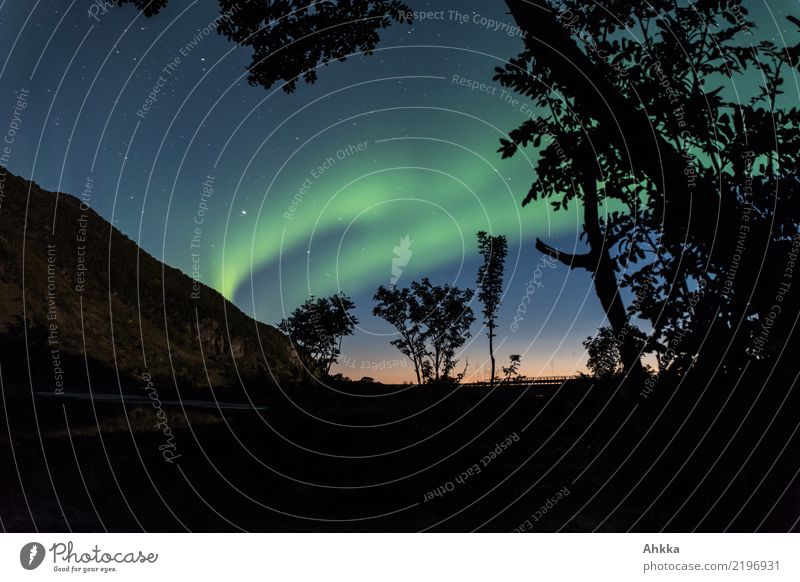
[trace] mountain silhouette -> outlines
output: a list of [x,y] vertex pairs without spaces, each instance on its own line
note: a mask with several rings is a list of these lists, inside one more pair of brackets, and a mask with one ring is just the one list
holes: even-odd
[[83,201],[69,194],[48,192],[33,183],[3,170],[5,178],[0,184],[0,300],[4,307],[0,313],[0,363],[5,390],[32,390],[43,393],[140,391],[148,380],[156,385],[160,394],[207,392],[210,388],[222,390],[220,398],[242,397],[245,388],[249,396],[264,394],[263,388],[293,380],[298,374],[298,361],[288,340],[274,327],[255,321],[214,290],[153,258],[89,207],[88,196]]

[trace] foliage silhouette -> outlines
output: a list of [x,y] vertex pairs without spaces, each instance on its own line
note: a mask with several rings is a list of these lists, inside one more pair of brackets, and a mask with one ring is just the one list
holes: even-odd
[[[380,32],[395,23],[410,23],[412,19],[411,9],[398,0],[323,0],[315,2],[304,0],[219,0],[220,12],[217,22],[217,29],[220,34],[242,46],[254,49],[247,79],[252,84],[268,88],[283,80],[282,90],[293,93],[300,79],[312,85],[317,79],[317,68],[334,61],[344,61],[354,53],[372,54],[380,39]],[[154,16],[167,4],[167,0],[121,0],[118,4],[133,4],[147,16]]]
[[471,335],[469,329],[475,319],[470,303],[475,293],[470,289],[462,290],[448,284],[438,286],[432,284],[427,277],[418,282],[412,282],[411,287],[402,289],[380,287],[374,297],[376,304],[373,310],[374,315],[382,318],[395,327],[401,337],[390,342],[414,363],[418,383],[445,384],[459,381],[464,373],[452,375],[458,362],[457,353]]
[[504,381],[512,380],[520,377],[519,370],[521,363],[521,355],[517,354],[511,354],[509,357],[509,362],[508,366],[503,366],[502,370],[504,377]]
[[[795,106],[779,101],[784,73],[797,65],[798,46],[781,51],[773,42],[751,43],[752,22],[734,18],[720,0],[704,0],[681,6],[671,1],[641,2],[614,0],[600,6],[570,0],[537,4],[508,0],[508,6],[526,34],[525,51],[496,72],[496,81],[534,100],[540,117],[526,121],[501,142],[500,152],[507,158],[528,145],[540,151],[536,180],[522,204],[547,199],[557,211],[576,203],[583,206],[582,239],[587,243],[588,252],[562,252],[537,239],[537,248],[571,267],[589,270],[614,335],[620,335],[634,316],[644,318],[653,330],[643,349],[662,354],[671,351],[670,366],[684,370],[695,361],[703,343],[702,360],[713,366],[728,347],[728,369],[744,365],[742,355],[765,357],[768,350],[756,350],[758,327],[763,325],[778,289],[780,265],[785,263],[798,232],[797,174],[800,114]],[[640,350],[632,339],[617,346],[626,371],[641,375]],[[742,100],[727,85],[753,74],[764,76],[760,90]],[[626,310],[620,289],[628,288],[637,299]],[[756,290],[756,279],[741,274],[751,270],[763,274]],[[777,333],[770,342],[773,350],[780,344]],[[740,272],[738,277],[725,278],[731,270]]]
[[277,327],[291,339],[308,371],[318,370],[327,375],[341,353],[341,343],[344,336],[351,335],[358,321],[352,313],[355,306],[349,297],[341,294],[325,298],[312,298],[293,311],[291,315],[280,322]]
[[[594,337],[587,337],[582,343],[588,354],[587,366],[595,378],[600,380],[615,376],[624,372],[624,368],[621,353],[621,347],[624,340],[615,334],[612,328],[608,326],[601,326]],[[625,332],[630,336],[630,340],[637,348],[641,349],[647,340],[647,336],[642,331],[630,325]]]

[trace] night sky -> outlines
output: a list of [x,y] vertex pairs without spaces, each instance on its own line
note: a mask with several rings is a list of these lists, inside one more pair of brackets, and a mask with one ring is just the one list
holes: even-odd
[[[358,56],[321,68],[316,85],[299,84],[294,94],[247,85],[248,52],[217,35],[212,23],[219,13],[216,1],[173,2],[150,20],[131,7],[102,9],[88,0],[6,0],[0,3],[0,55],[6,55],[0,71],[1,116],[11,117],[15,94],[26,88],[29,103],[10,155],[8,169],[49,189],[80,194],[89,178],[93,183],[91,206],[154,256],[217,289],[257,319],[274,324],[308,297],[341,291],[355,298],[360,325],[355,335],[344,340],[341,371],[355,379],[367,375],[383,380],[411,380],[414,370],[394,367],[400,355],[390,344],[392,329],[370,314],[375,288],[392,283],[392,267],[405,263],[396,283],[402,287],[423,276],[464,287],[474,285],[478,264],[475,236],[478,229],[508,236],[510,247],[496,352],[501,363],[512,353],[523,353],[523,372],[540,376],[583,370],[582,340],[600,326],[604,318],[587,273],[547,265],[532,244],[537,236],[562,249],[581,248],[578,208],[555,213],[546,204],[519,205],[534,179],[534,159],[521,154],[504,161],[497,152],[500,138],[532,114],[524,98],[505,94],[492,79],[494,68],[518,54],[523,44],[502,1],[409,2],[415,10],[445,10],[444,19],[389,28],[373,57]],[[478,322],[465,349],[470,376],[485,376],[487,340]],[[792,28],[775,8],[748,2],[765,38]],[[797,2],[775,3],[797,11]],[[157,99],[148,103],[148,94],[157,87]]]

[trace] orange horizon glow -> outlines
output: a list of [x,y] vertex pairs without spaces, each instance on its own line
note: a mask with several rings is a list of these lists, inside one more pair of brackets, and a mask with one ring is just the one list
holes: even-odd
[[[341,373],[355,382],[363,377],[371,377],[377,382],[389,384],[417,383],[413,367],[407,359],[406,365],[389,369],[355,368],[338,364],[334,365],[331,372],[334,374]],[[583,358],[571,367],[565,363],[557,363],[552,366],[550,359],[539,362],[529,363],[523,362],[519,372],[521,376],[532,377],[561,376],[569,376],[588,372]],[[490,366],[488,362],[483,362],[481,366],[475,367],[471,366],[463,380],[466,382],[489,381]],[[496,371],[496,378],[502,377],[501,365],[498,359]],[[506,365],[503,360],[502,365]]]

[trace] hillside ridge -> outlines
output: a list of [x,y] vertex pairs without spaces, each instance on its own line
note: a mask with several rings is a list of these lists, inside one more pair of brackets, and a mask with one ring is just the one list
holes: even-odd
[[146,376],[167,390],[186,390],[250,388],[291,381],[299,376],[299,364],[288,339],[274,327],[254,320],[213,289],[153,257],[91,208],[94,184],[87,181],[87,189],[80,196],[51,192],[0,167],[5,177],[0,186],[0,301],[5,305],[0,316],[0,362],[5,384],[24,388],[29,374],[36,390],[60,392],[96,390],[89,382],[113,383],[123,387],[140,384]]

